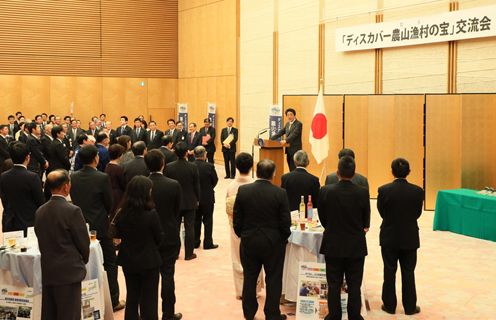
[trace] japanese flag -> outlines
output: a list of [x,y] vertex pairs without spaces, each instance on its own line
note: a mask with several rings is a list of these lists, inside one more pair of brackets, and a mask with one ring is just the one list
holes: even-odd
[[313,155],[319,164],[328,157],[329,148],[327,130],[327,120],[326,116],[325,111],[322,86],[321,85],[314,110],[310,133],[309,142],[311,146],[311,150]]

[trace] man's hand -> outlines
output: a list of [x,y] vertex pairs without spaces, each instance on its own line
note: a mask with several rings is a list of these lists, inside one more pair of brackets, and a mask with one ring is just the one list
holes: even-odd
[[223,144],[225,148],[230,149],[231,148],[230,144],[225,143]]
[[364,228],[364,232],[367,233],[369,230],[369,228]]
[[281,140],[280,143],[283,147],[286,146],[286,140]]

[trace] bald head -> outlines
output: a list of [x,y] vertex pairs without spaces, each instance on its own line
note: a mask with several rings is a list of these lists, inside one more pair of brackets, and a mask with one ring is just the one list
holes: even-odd
[[60,169],[52,171],[48,175],[46,181],[47,186],[49,187],[52,194],[57,194],[65,196],[69,195],[70,187],[70,177],[68,171]]

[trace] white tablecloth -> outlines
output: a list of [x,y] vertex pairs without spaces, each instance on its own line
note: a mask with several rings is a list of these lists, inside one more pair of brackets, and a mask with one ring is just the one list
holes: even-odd
[[296,302],[298,293],[298,271],[300,262],[325,262],[324,256],[318,253],[322,242],[323,235],[323,231],[305,231],[295,230],[292,227],[292,233],[288,240],[286,250],[283,277],[283,287],[282,292],[285,296],[285,299],[291,301]]
[[[41,318],[41,297],[42,285],[41,266],[40,261],[41,255],[37,246],[34,246],[26,252],[17,252],[9,250],[0,252],[0,284],[22,287],[33,287],[34,295],[33,319],[37,320]],[[102,307],[105,320],[112,320],[113,316],[107,277],[106,273],[103,267],[103,253],[100,245],[98,241],[92,241],[90,245],[90,255],[88,264],[86,265],[87,273],[85,280],[89,280],[98,279],[100,287],[101,299],[104,303]]]

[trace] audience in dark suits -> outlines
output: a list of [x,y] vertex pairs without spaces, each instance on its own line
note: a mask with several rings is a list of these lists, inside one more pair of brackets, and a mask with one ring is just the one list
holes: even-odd
[[407,160],[400,158],[393,160],[391,166],[393,175],[396,179],[391,183],[382,186],[378,188],[377,208],[383,220],[380,233],[380,241],[382,256],[384,264],[384,281],[382,290],[383,310],[388,313],[395,314],[397,303],[395,284],[398,261],[401,269],[402,291],[402,300],[405,314],[412,315],[420,312],[420,308],[416,304],[417,299],[414,273],[417,260],[417,250],[420,246],[419,231],[417,219],[421,217],[424,194],[422,187],[409,183],[406,179],[410,172],[410,167]]
[[13,115],[9,115],[8,118],[8,135],[13,138],[14,138],[16,134],[20,129],[18,124],[15,119],[16,119]]
[[195,248],[199,248],[201,241],[201,227],[203,221],[204,231],[204,236],[203,247],[205,250],[218,248],[218,245],[213,243],[212,232],[213,234],[213,216],[215,200],[215,193],[214,189],[218,181],[218,177],[214,166],[212,163],[206,162],[206,149],[202,146],[198,146],[194,149],[195,163],[198,167],[201,195],[198,208],[196,212],[195,221]]
[[171,136],[173,145],[174,146],[175,144],[178,131],[176,128],[176,123],[174,119],[167,119],[168,129],[164,131],[164,136]]
[[216,132],[215,128],[211,126],[211,121],[209,118],[205,118],[204,121],[204,127],[201,128],[199,132],[201,137],[201,145],[206,149],[207,155],[207,159],[209,163],[214,163],[214,156],[216,149],[215,142]]
[[179,234],[178,221],[180,221],[180,210],[182,193],[180,184],[175,180],[166,177],[162,174],[166,165],[164,157],[160,151],[156,150],[152,150],[145,155],[145,161],[150,172],[150,178],[153,184],[152,193],[152,198],[155,204],[155,208],[159,216],[162,228],[165,235],[164,240],[159,249],[162,259],[162,264],[160,268],[161,277],[162,319],[178,320],[182,318],[182,313],[175,313],[175,304],[176,300],[175,293],[175,284],[174,280],[175,264],[179,254],[181,244]]
[[142,122],[139,118],[135,118],[134,123],[134,127],[131,134],[131,140],[133,144],[136,142],[141,141],[145,142],[146,140],[146,130],[143,126]]
[[[368,181],[366,177],[356,172],[355,173],[351,180],[354,184],[358,185],[367,189],[369,189]],[[339,182],[338,174],[335,171],[327,176],[325,181],[325,185],[334,184]],[[355,159],[355,155],[353,150],[345,148],[345,149],[340,150],[338,154],[338,159],[341,159],[343,157],[348,156],[354,159]]]
[[323,186],[320,192],[318,210],[322,225],[325,229],[320,252],[325,255],[327,281],[329,286],[328,301],[329,314],[325,319],[331,320],[340,319],[342,315],[341,302],[341,289],[344,275],[348,286],[348,303],[347,307],[348,317],[351,320],[364,319],[360,314],[361,306],[361,288],[365,256],[367,255],[366,233],[369,229],[370,223],[370,204],[368,190],[352,183],[351,179],[355,172],[355,163],[352,157],[345,156],[338,161],[338,176],[341,180],[336,184]]
[[174,141],[174,149],[178,142],[184,142],[186,141],[186,137],[188,132],[184,129],[184,123],[181,121],[177,121],[176,126],[175,133],[176,135]]
[[120,125],[118,129],[116,130],[117,134],[117,138],[123,135],[127,135],[127,136],[131,137],[132,133],[132,129],[129,125],[128,127],[128,117],[126,116],[121,116],[120,119]]
[[[236,174],[235,160],[236,152],[236,145],[238,138],[238,129],[233,127],[234,120],[232,117],[228,117],[226,121],[227,126],[222,129],[220,138],[223,145],[222,148],[226,175],[223,179],[234,179]],[[224,143],[231,134],[233,139],[228,143]]]
[[158,149],[161,151],[165,158],[165,163],[167,164],[177,160],[177,156],[172,149],[173,143],[173,137],[169,135],[167,135],[162,138],[162,146]]
[[310,195],[314,207],[318,207],[318,197],[320,186],[319,178],[309,173],[306,168],[309,164],[309,158],[307,153],[302,150],[298,150],[294,155],[295,170],[294,170],[281,176],[281,187],[285,189],[288,197],[289,205],[291,211],[299,209],[299,205],[301,200],[301,196],[304,196],[305,203],[308,203],[308,196]]
[[200,185],[198,167],[192,163],[189,163],[186,159],[188,149],[186,143],[180,141],[175,148],[175,152],[178,158],[178,160],[167,165],[166,171],[166,176],[179,182],[182,189],[182,197],[180,211],[180,218],[178,221],[178,228],[180,227],[181,219],[184,219],[185,237],[184,241],[185,251],[185,260],[191,260],[197,257],[194,251],[194,239],[195,235],[194,230],[195,216],[195,212],[198,207],[200,196]]
[[25,234],[28,227],[34,226],[36,210],[45,202],[42,189],[41,180],[37,174],[27,170],[27,166],[30,160],[30,153],[27,145],[21,142],[14,142],[9,145],[9,151],[13,164],[13,168],[1,174],[0,185],[0,195],[4,211],[3,232],[16,231],[23,230]]
[[89,128],[86,132],[86,134],[91,135],[95,137],[97,136],[100,131],[96,126],[96,123],[94,121],[90,121],[89,124]]
[[257,282],[262,266],[266,273],[266,297],[264,311],[266,319],[286,319],[286,315],[281,315],[279,305],[281,294],[283,269],[287,239],[290,235],[291,218],[286,193],[283,189],[271,183],[276,169],[273,161],[265,159],[257,163],[257,180],[250,184],[246,184],[239,187],[234,206],[233,217],[233,225],[236,235],[241,238],[240,251],[241,261],[244,272],[244,279],[242,297],[243,312],[245,319],[254,319],[258,306],[256,294]]
[[83,216],[80,208],[68,202],[65,198],[69,195],[71,186],[68,172],[64,170],[51,171],[46,180],[52,192],[51,199],[36,211],[35,230],[41,255],[42,287],[43,291],[41,319],[68,320],[81,320],[81,282],[86,276],[86,263],[88,263],[90,250],[89,251],[90,240]]
[[117,132],[112,127],[112,123],[111,121],[107,121],[103,123],[102,124],[102,125],[105,124],[103,131],[108,134],[109,140],[110,140],[109,145],[113,145],[113,144],[117,143]]
[[146,133],[146,139],[147,148],[148,150],[157,149],[162,145],[162,137],[164,136],[163,132],[157,129],[157,126],[155,121],[150,121],[149,124],[149,129]]
[[114,144],[109,147],[109,155],[110,161],[107,165],[105,169],[105,173],[109,176],[112,188],[113,204],[109,218],[111,222],[118,207],[119,206],[126,187],[126,182],[124,176],[124,170],[120,165],[121,157],[124,151],[124,147],[118,144]]
[[302,142],[301,138],[302,134],[302,124],[296,117],[296,111],[292,108],[288,108],[285,112],[288,121],[282,129],[274,135],[270,137],[271,140],[275,140],[285,135],[285,139],[281,140],[281,144],[285,149],[289,170],[292,171],[296,168],[293,159],[294,155],[297,151],[302,149]]
[[71,126],[69,129],[67,134],[70,139],[72,143],[73,149],[74,149],[78,146],[77,141],[78,136],[84,133],[85,133],[82,129],[78,128],[76,119],[72,119],[71,122]]
[[48,169],[48,173],[54,170],[61,169],[70,170],[71,165],[69,159],[69,152],[68,148],[64,145],[63,141],[65,137],[65,133],[62,127],[57,125],[51,129],[51,132],[53,139],[52,143],[48,147],[48,154],[47,154],[49,165]]
[[70,193],[73,203],[81,208],[85,219],[91,230],[97,230],[97,238],[100,242],[104,257],[104,268],[107,273],[112,304],[115,311],[124,308],[124,303],[119,300],[119,287],[117,279],[117,268],[115,250],[112,241],[108,235],[109,216],[113,206],[112,188],[108,175],[97,170],[98,158],[98,149],[93,145],[87,145],[82,147],[78,154],[84,167],[80,170],[73,173],[71,176],[72,185]]
[[132,147],[132,151],[134,155],[133,159],[122,164],[124,171],[124,177],[127,184],[133,177],[138,175],[147,176],[150,174],[144,160],[144,156],[147,151],[145,143],[143,141],[139,141],[134,143]]
[[120,210],[115,217],[116,232],[115,237],[121,240],[117,263],[122,266],[126,282],[127,301],[124,319],[158,319],[158,292],[159,270],[162,263],[159,247],[162,242],[164,234],[159,217],[154,207],[151,196],[152,182],[148,177],[136,176],[128,183]]
[[4,171],[4,164],[5,160],[10,159],[10,155],[8,149],[9,138],[8,133],[9,129],[7,125],[0,125],[0,173]]
[[44,172],[48,167],[49,164],[45,157],[43,153],[43,147],[42,143],[40,139],[41,134],[41,130],[40,126],[33,122],[27,125],[27,129],[29,133],[27,140],[27,145],[29,150],[31,154],[30,161],[28,164],[27,169],[37,174],[41,179]]
[[201,136],[197,130],[197,126],[196,123],[192,122],[189,125],[189,131],[186,137],[185,141],[187,145],[188,150],[187,155],[188,153],[188,161],[193,162],[195,158],[194,157],[194,148],[201,145]]

